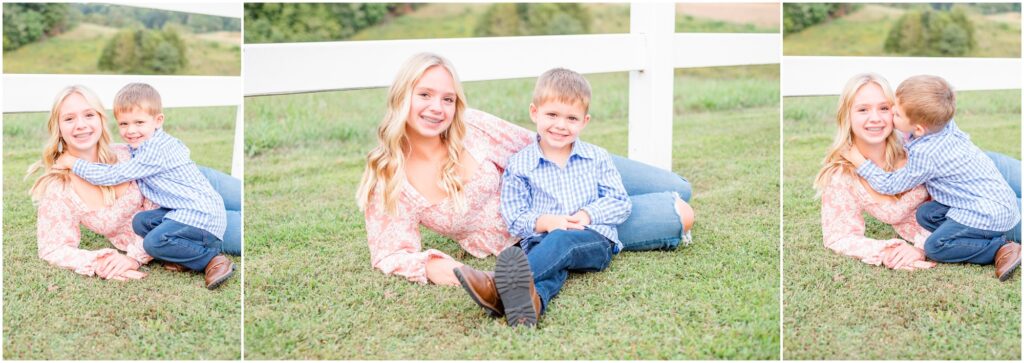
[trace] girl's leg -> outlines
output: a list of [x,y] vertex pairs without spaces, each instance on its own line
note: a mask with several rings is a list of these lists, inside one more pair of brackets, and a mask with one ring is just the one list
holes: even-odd
[[241,232],[242,228],[241,213],[237,211],[226,210],[227,224],[221,247],[223,253],[236,256],[241,256],[242,252],[242,241]]
[[618,226],[619,239],[623,242],[625,251],[675,250],[683,237],[683,225],[676,206],[677,201],[675,192],[662,192],[630,196],[632,210],[627,220]]
[[[992,159],[1000,173],[1014,191],[1018,201],[1018,205],[1020,205],[1021,199],[1021,162],[1011,157],[999,153],[991,152],[985,152]],[[1014,228],[1004,234],[1008,240],[1021,242],[1021,225],[1019,222]]]
[[684,200],[689,202],[692,192],[690,183],[684,178],[672,172],[620,156],[613,155],[612,159],[621,176],[628,195],[632,196],[644,194],[666,192],[676,192]]
[[210,183],[214,190],[218,192],[223,198],[226,210],[231,211],[242,211],[241,198],[241,180],[216,170],[207,167],[199,166],[200,171]]

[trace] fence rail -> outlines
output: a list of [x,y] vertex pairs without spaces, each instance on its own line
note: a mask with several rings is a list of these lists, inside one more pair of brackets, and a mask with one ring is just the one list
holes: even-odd
[[958,90],[979,90],[1020,89],[1022,72],[1020,58],[940,58],[918,57],[829,57],[807,56],[784,56],[782,64],[782,96],[838,95],[848,79],[859,73],[872,72],[882,75],[894,87],[910,76],[921,74],[933,74],[943,77]]

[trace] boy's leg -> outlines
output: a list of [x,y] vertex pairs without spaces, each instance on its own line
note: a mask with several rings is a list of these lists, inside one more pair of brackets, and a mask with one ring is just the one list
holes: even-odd
[[218,192],[222,197],[226,210],[231,211],[242,211],[241,198],[241,181],[229,175],[207,167],[199,166],[199,170],[210,183],[214,190]]
[[934,201],[930,201],[924,203],[919,206],[915,214],[917,222],[925,229],[931,232],[935,231],[947,220],[946,215],[949,209],[949,207]]
[[951,219],[946,219],[928,238],[925,243],[924,249],[928,258],[940,262],[952,263],[967,262],[977,264],[992,264],[997,250],[1005,244],[1006,240],[1001,231],[987,231],[965,226]]
[[541,312],[545,311],[550,300],[557,295],[566,280],[569,271],[600,271],[606,269],[611,260],[613,245],[608,239],[596,232],[589,230],[557,230],[550,233],[538,244],[532,248],[527,256],[534,279],[537,292],[542,301]]
[[165,215],[171,210],[164,208],[158,208],[156,209],[140,212],[134,215],[132,219],[132,223],[133,231],[138,235],[145,238],[152,230],[161,224]]
[[180,264],[190,270],[199,271],[204,271],[211,260],[220,253],[219,249],[211,246],[217,239],[205,231],[170,219],[165,219],[144,237],[143,245],[144,249],[148,254],[156,259]]

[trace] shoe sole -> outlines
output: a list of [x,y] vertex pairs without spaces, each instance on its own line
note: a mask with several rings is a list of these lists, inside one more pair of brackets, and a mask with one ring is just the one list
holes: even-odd
[[1019,257],[1008,270],[1001,275],[1000,274],[999,279],[1002,283],[1003,282],[1007,280],[1011,277],[1012,277],[1014,271],[1019,267],[1021,263],[1021,259]]
[[232,277],[235,271],[235,263],[231,263],[231,268],[229,272],[223,276],[217,279],[206,287],[210,290],[214,290],[216,289],[231,277]]
[[528,260],[522,250],[516,247],[510,247],[501,252],[498,257],[495,273],[495,283],[502,300],[508,325],[514,327],[519,325],[536,326],[537,318],[530,289],[534,281]]
[[460,270],[456,268],[452,270],[463,288],[478,306],[479,306],[487,312],[493,318],[501,317],[502,315],[497,311],[486,306],[481,300],[478,295],[473,292],[468,283],[464,278]]

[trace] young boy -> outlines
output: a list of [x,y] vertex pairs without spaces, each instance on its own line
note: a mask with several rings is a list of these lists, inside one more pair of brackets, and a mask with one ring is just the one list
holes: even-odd
[[570,271],[601,271],[608,267],[613,255],[623,249],[615,227],[630,215],[631,205],[619,174],[607,150],[578,140],[578,136],[590,120],[588,110],[591,92],[589,84],[583,76],[570,70],[557,68],[547,71],[538,78],[530,108],[530,117],[537,127],[536,141],[511,157],[503,176],[501,199],[501,212],[511,234],[522,238],[519,248],[512,246],[499,254],[494,277],[462,265],[454,271],[461,284],[476,302],[494,315],[505,313],[509,326],[534,326],[551,299],[559,292]]
[[979,264],[995,263],[996,277],[1004,282],[1020,264],[1020,244],[1007,241],[1004,234],[1020,223],[1020,205],[1016,195],[1001,175],[992,160],[970,141],[969,136],[958,128],[953,120],[956,108],[954,92],[945,80],[937,76],[919,75],[903,81],[897,88],[893,116],[894,127],[908,135],[904,146],[909,157],[904,167],[892,172],[886,172],[862,156],[855,147],[843,155],[857,167],[857,173],[869,182],[874,190],[887,195],[897,194],[924,183],[933,200],[922,204],[917,211],[917,222],[932,233],[925,242],[925,253],[930,259],[941,262],[967,262]]
[[207,289],[216,289],[233,274],[234,264],[220,253],[220,245],[226,229],[226,214],[223,200],[190,158],[190,150],[180,141],[161,130],[164,119],[160,96],[153,87],[142,83],[132,83],[122,88],[114,98],[114,113],[122,139],[128,143],[132,158],[127,161],[111,165],[87,162],[64,153],[53,168],[70,170],[93,185],[115,185],[135,180],[143,196],[161,206],[157,209],[139,213],[133,219],[133,227],[136,233],[144,237],[143,246],[146,252],[154,258],[178,264],[190,270],[204,271]]

